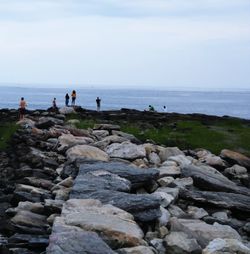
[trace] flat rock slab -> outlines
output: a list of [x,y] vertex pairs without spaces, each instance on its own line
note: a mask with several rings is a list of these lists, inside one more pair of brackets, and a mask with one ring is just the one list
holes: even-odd
[[74,193],[78,192],[79,193],[82,191],[86,192],[87,190],[91,191],[96,190],[101,190],[101,189],[118,191],[125,192],[130,192],[131,187],[131,183],[127,179],[119,177],[120,176],[111,173],[107,171],[93,171],[95,172],[90,172],[86,174],[77,176],[75,180],[72,192]]
[[241,238],[237,231],[230,227],[230,226],[218,224],[219,223],[215,223],[212,225],[208,224],[200,220],[190,219],[182,219],[172,218],[170,221],[171,227],[171,231],[178,231],[183,232],[195,239],[196,239],[199,245],[203,248],[211,241],[216,238],[220,238],[224,239],[228,238],[232,239],[241,240]]
[[195,201],[199,203],[207,204],[212,205],[223,208],[234,210],[236,211],[249,213],[250,211],[250,197],[245,195],[237,194],[234,193],[218,192],[198,191],[180,190],[180,197],[184,199]]
[[149,221],[153,221],[161,216],[160,208],[161,200],[160,198],[149,194],[132,194],[115,191],[107,190],[97,190],[91,191],[87,189],[82,185],[78,187],[72,189],[70,196],[71,199],[95,199],[99,200],[105,204],[109,204],[113,205],[130,213],[134,216],[136,220],[145,222]]
[[132,189],[150,185],[152,181],[153,180],[157,180],[159,176],[159,174],[158,170],[154,169],[142,169],[132,166],[131,165],[119,162],[111,162],[107,163],[103,162],[98,162],[92,164],[88,163],[80,165],[79,174],[80,175],[86,174],[86,173],[99,170],[104,170],[117,175],[130,181],[132,185]]
[[242,194],[246,195],[250,195],[250,190],[247,188],[237,186],[236,184],[218,172],[218,174],[214,168],[214,172],[205,167],[200,167],[192,165],[188,165],[190,166],[183,167],[182,170],[182,176],[188,177],[192,177],[194,182],[194,186],[195,186],[203,190],[215,191],[222,192],[230,192]]
[[53,233],[50,237],[50,243],[46,251],[47,254],[71,254],[84,253],[88,254],[92,253],[99,254],[115,254],[115,252],[94,232],[82,231],[76,232],[73,231],[69,232]]
[[101,238],[112,248],[131,247],[133,246],[144,245],[143,237],[143,233],[139,226],[135,222],[132,215],[118,208],[111,205],[103,205],[100,201],[91,199],[86,200],[72,199],[65,202],[63,207],[61,220],[63,219],[64,223],[68,226],[74,226],[81,229],[98,233]]

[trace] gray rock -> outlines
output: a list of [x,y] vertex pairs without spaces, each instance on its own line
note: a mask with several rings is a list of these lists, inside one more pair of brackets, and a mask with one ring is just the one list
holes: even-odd
[[158,171],[155,169],[140,169],[134,166],[127,164],[119,162],[111,162],[107,163],[101,162],[97,162],[99,163],[95,163],[91,164],[87,163],[80,165],[79,174],[79,175],[86,174],[84,173],[100,170],[104,170],[117,175],[130,181],[132,185],[132,189],[133,189],[145,186],[149,186],[152,181],[157,179],[159,175]]
[[166,161],[166,159],[167,161],[169,157],[179,155],[184,155],[184,154],[179,148],[175,147],[168,147],[166,148],[161,148],[160,153],[159,151],[159,156],[162,162]]
[[156,238],[150,241],[150,245],[154,247],[158,252],[158,254],[166,254],[166,249],[163,243],[163,240],[158,238]]
[[163,207],[160,207],[161,215],[157,220],[158,224],[159,227],[166,226],[168,223],[170,219],[170,215],[171,216],[168,210]]
[[190,215],[193,219],[200,219],[206,216],[208,216],[208,213],[202,208],[200,208],[192,206],[188,206],[187,212],[189,216]]
[[36,122],[36,127],[40,129],[47,129],[55,125],[61,125],[63,124],[63,120],[57,119],[58,118],[48,117],[41,117],[37,123]]
[[175,166],[162,166],[156,169],[160,170],[159,171],[159,176],[160,178],[165,177],[175,177],[180,176],[181,172],[180,168]]
[[223,192],[201,191],[197,191],[181,190],[180,193],[181,198],[189,200],[197,201],[197,202],[205,204],[214,205],[214,206],[237,211],[249,213],[250,211],[250,196],[243,195],[239,194]]
[[225,225],[221,225],[217,223],[215,223],[212,225],[206,223],[200,220],[185,219],[181,219],[173,218],[170,220],[171,226],[171,231],[180,231],[185,233],[191,236],[196,239],[199,245],[203,248],[211,241],[216,238],[224,238],[222,239],[229,238],[239,240],[241,240],[241,238],[237,231],[232,228],[229,226]]
[[37,235],[23,234],[19,234],[17,233],[8,238],[8,245],[12,247],[12,248],[22,246],[22,248],[29,248],[34,249],[45,248],[47,247],[49,242],[48,235]]
[[83,175],[80,174],[76,179],[73,186],[72,193],[78,193],[96,190],[100,190],[103,189],[108,190],[112,190],[124,192],[129,192],[131,188],[131,184],[127,179],[123,178],[120,177],[107,171],[103,171],[99,170],[101,171],[96,171],[87,173]]
[[231,179],[231,178],[236,180],[240,180],[244,182],[248,182],[249,181],[248,172],[247,174],[247,169],[244,167],[237,165],[232,166],[231,168],[227,168],[224,170],[224,174],[227,176]]
[[47,214],[54,214],[59,213],[60,215],[62,208],[62,207],[64,203],[64,202],[65,201],[61,200],[45,199],[45,201],[44,208]]
[[120,130],[120,126],[119,125],[107,124],[95,124],[93,129],[96,130],[106,130],[110,131],[117,130],[119,131]]
[[161,216],[160,207],[161,199],[148,194],[134,194],[124,193],[116,191],[106,190],[101,190],[91,191],[87,189],[86,191],[79,191],[77,192],[73,189],[70,196],[71,199],[96,199],[100,201],[105,204],[111,204],[130,213],[134,216],[136,220],[146,222],[155,220]]
[[148,156],[149,162],[154,165],[156,165],[156,166],[160,164],[161,162],[160,158],[157,153],[153,152],[151,152]]
[[228,221],[229,220],[228,216],[226,212],[220,211],[222,212],[216,212],[212,214],[213,217],[218,219],[222,221]]
[[181,218],[188,218],[187,212],[186,214],[180,207],[179,207],[175,205],[170,205],[168,208],[168,210],[170,213],[172,217]]
[[250,222],[249,222],[245,224],[243,228],[243,230],[249,234],[250,236]]
[[250,193],[249,189],[242,187],[237,186],[236,184],[225,177],[218,172],[219,173],[215,173],[208,171],[210,170],[206,170],[207,168],[190,165],[183,168],[182,169],[182,175],[186,177],[192,177],[194,182],[194,185],[199,188],[203,190],[215,191],[222,192],[230,192],[248,195],[250,195]]
[[174,178],[170,176],[171,177],[163,177],[158,179],[157,181],[160,186],[165,187],[169,185],[173,182],[174,182]]
[[47,254],[69,254],[84,253],[88,254],[92,253],[99,254],[115,254],[115,252],[94,232],[82,231],[79,232],[69,232],[55,233],[50,236],[50,243],[46,251]]
[[112,130],[112,134],[115,135],[117,135],[126,139],[133,143],[139,144],[141,143],[134,135],[130,134],[120,131]]
[[71,160],[72,160],[78,157],[87,159],[91,159],[103,161],[108,161],[109,159],[109,158],[108,154],[96,147],[95,147],[88,145],[77,145],[67,150],[66,154],[68,159]]
[[[91,199],[83,200],[72,199],[67,201],[64,205],[62,212],[62,217],[66,225],[78,227],[85,230],[92,231],[98,233],[101,238],[112,248],[132,247],[133,246],[144,245],[143,236],[143,232],[139,227],[134,221],[132,215],[118,208],[111,205],[102,205],[100,201]],[[56,219],[55,223],[58,223],[58,220]]]
[[96,137],[99,141],[108,136],[109,136],[109,132],[106,130],[93,130],[92,134]]
[[196,239],[192,238],[187,234],[183,232],[171,232],[170,234],[166,236],[164,240],[166,244],[166,253],[184,253],[182,254],[189,253],[196,254],[201,253],[201,249],[202,250]]
[[169,186],[172,187],[184,188],[189,187],[193,185],[193,178],[191,177],[182,177],[184,178],[179,178],[175,179],[172,183],[171,182]]
[[172,156],[168,158],[169,161],[173,161],[177,163],[180,167],[183,167],[191,164],[192,163],[190,159],[184,155],[180,154],[181,155]]
[[233,239],[224,239],[216,238],[210,242],[202,252],[202,254],[207,254],[230,253],[244,254],[248,254],[250,253],[250,249],[241,242],[239,240]]
[[123,159],[132,160],[139,158],[143,158],[146,157],[146,152],[145,148],[141,145],[136,145],[128,141],[126,141],[122,143],[114,143],[108,146],[105,150],[110,157],[113,158],[119,158]]
[[60,114],[65,114],[63,115],[70,114],[76,113],[73,107],[61,107],[59,110]]
[[144,246],[139,246],[135,247],[129,248],[118,249],[117,252],[119,254],[155,254],[155,253],[152,249],[152,248]]

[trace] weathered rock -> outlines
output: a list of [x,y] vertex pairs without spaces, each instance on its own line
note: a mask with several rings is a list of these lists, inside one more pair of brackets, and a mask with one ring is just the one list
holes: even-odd
[[44,199],[49,199],[52,197],[50,192],[46,190],[39,188],[27,185],[19,184],[17,184],[14,193],[13,202],[26,201],[37,202],[44,201]]
[[141,145],[136,145],[128,141],[126,141],[122,143],[114,143],[110,145],[106,148],[106,151],[109,156],[113,158],[118,158],[132,160],[139,158],[143,158],[146,157],[146,153],[145,148]]
[[86,145],[77,145],[67,150],[66,154],[68,159],[72,160],[78,157],[89,159],[93,159],[103,161],[108,161],[109,159],[109,158],[108,154],[97,148],[92,146]]
[[133,143],[139,144],[141,143],[134,135],[120,131],[112,130],[112,134],[115,135],[117,135],[126,139],[127,140],[128,140]]
[[237,211],[249,213],[250,211],[250,196],[243,195],[239,194],[222,192],[198,191],[181,190],[180,194],[181,198],[189,200],[197,201],[199,203],[207,204],[212,205],[223,208],[230,209],[234,211]]
[[171,216],[168,210],[161,206],[160,208],[161,214],[161,215],[157,220],[159,227],[166,226],[168,223],[170,219],[170,215]]
[[94,140],[88,137],[76,137],[71,134],[62,134],[58,139],[59,144],[58,149],[58,151],[64,151],[70,147],[77,145],[84,145],[89,144],[94,142]]
[[112,248],[123,247],[129,247],[141,245],[144,245],[143,237],[143,233],[137,224],[133,220],[133,216],[130,214],[122,210],[111,205],[102,205],[100,201],[96,200],[77,200],[71,199],[65,203],[62,211],[62,215],[64,219],[66,225],[75,226],[79,227],[85,230],[92,231],[99,233],[103,240],[107,242]]
[[12,247],[16,247],[20,246],[23,248],[28,248],[35,249],[42,248],[46,248],[49,242],[48,237],[47,235],[37,235],[23,234],[19,234],[17,233],[13,235],[8,239],[8,246],[14,248]]
[[49,190],[55,185],[51,182],[53,181],[48,180],[35,177],[26,177],[22,179],[17,182],[25,185],[30,185],[36,187],[45,189]]
[[228,216],[226,212],[220,211],[222,212],[216,212],[212,214],[212,218],[213,217],[221,221],[224,221],[225,222],[229,220]]
[[167,177],[159,178],[157,181],[160,186],[165,187],[169,185],[173,182],[174,182],[174,178],[170,176],[171,177]]
[[180,176],[181,172],[180,168],[175,166],[162,166],[156,169],[159,170],[159,176],[160,178],[168,176],[175,177]]
[[244,155],[230,150],[225,149],[221,151],[220,157],[221,157],[230,163],[234,164],[238,164],[239,165],[248,168],[246,169],[250,169],[250,158],[249,158]]
[[127,179],[119,177],[120,176],[111,173],[107,171],[103,171],[99,170],[101,171],[95,171],[87,173],[83,175],[80,174],[76,179],[72,191],[72,193],[78,193],[90,191],[101,190],[112,190],[125,192],[129,192],[131,188],[131,184]]
[[182,169],[182,175],[188,177],[192,177],[194,182],[194,185],[199,188],[203,190],[217,191],[220,192],[230,192],[248,195],[250,195],[250,193],[249,189],[242,187],[237,186],[237,185],[219,173],[214,173],[208,170],[206,170],[207,168],[190,165],[183,168]]
[[74,109],[74,107],[63,107],[59,108],[60,115],[61,114],[69,114],[76,113]]
[[249,222],[245,224],[243,228],[243,230],[249,234],[250,236],[250,222]]
[[35,126],[35,122],[32,120],[28,118],[25,118],[21,120],[16,123],[21,126],[23,128],[33,128]]
[[128,140],[124,138],[116,135],[110,135],[112,136],[108,136],[99,141],[95,143],[94,142],[94,146],[95,146],[103,150],[104,150],[108,147],[107,146],[113,143],[121,143],[126,141]]
[[93,130],[92,134],[96,137],[99,141],[108,136],[109,136],[109,131],[105,130]]
[[107,124],[95,124],[93,129],[96,130],[109,130],[107,131],[117,130],[119,131],[120,130],[120,126],[119,125]]
[[159,197],[155,197],[151,195],[147,194],[131,194],[108,190],[100,190],[92,191],[88,189],[84,190],[84,185],[82,188],[77,190],[77,188],[72,190],[70,197],[72,199],[96,199],[100,201],[105,204],[111,204],[130,213],[134,216],[136,220],[146,222],[155,220],[161,216],[160,208],[161,200]]
[[226,168],[223,173],[231,179],[240,180],[244,183],[246,183],[246,186],[249,185],[249,179],[248,175],[247,170],[246,168],[238,165],[235,165],[229,168]]
[[158,171],[155,169],[140,169],[134,166],[127,164],[119,162],[111,162],[107,163],[103,162],[97,162],[99,163],[94,163],[92,164],[88,163],[80,165],[79,174],[80,175],[82,175],[88,172],[96,171],[100,170],[104,170],[117,175],[130,181],[132,185],[132,189],[150,185],[152,181],[157,179],[159,175]]
[[158,166],[156,165],[160,165],[161,161],[160,158],[157,153],[153,152],[151,152],[148,156],[149,162],[152,164]]
[[10,208],[7,210],[6,211],[7,214],[10,215],[14,216],[18,211],[23,211],[21,210],[29,211],[33,213],[42,214],[44,214],[44,206],[40,203],[34,203],[26,201],[27,202],[19,202],[17,207],[15,208]]
[[63,124],[63,120],[57,119],[58,118],[48,117],[41,117],[37,123],[36,122],[36,127],[40,129],[47,129],[55,125],[61,125]]
[[248,254],[250,253],[250,249],[243,244],[243,243],[238,240],[234,239],[226,239],[216,238],[210,242],[202,252],[202,254],[208,254],[231,253],[244,254]]
[[167,160],[172,156],[180,155],[184,155],[184,154],[179,148],[175,147],[170,147],[164,148],[162,147],[159,153],[159,156],[162,162],[163,162]]
[[191,177],[182,177],[184,178],[179,178],[175,179],[172,183],[169,184],[170,187],[174,187],[183,188],[189,187],[193,185],[193,178]]
[[52,214],[61,213],[62,207],[64,203],[64,202],[65,201],[61,200],[45,199],[44,208],[47,214]]
[[159,198],[161,201],[161,206],[163,207],[167,207],[174,201],[174,197],[171,195],[165,192],[162,192],[158,190],[155,191],[155,192],[150,195],[152,195]]
[[150,241],[150,245],[154,247],[158,252],[158,254],[166,254],[166,248],[163,243],[163,240],[158,238],[156,238]]
[[50,243],[47,249],[46,253],[49,254],[69,254],[84,253],[107,254],[115,254],[115,253],[97,234],[93,232],[85,231],[81,230],[83,231],[73,231],[67,232],[53,233],[50,237]]
[[237,231],[232,228],[229,226],[225,225],[221,225],[217,223],[215,223],[212,225],[206,223],[200,220],[180,219],[175,218],[171,218],[170,222],[171,224],[171,231],[180,231],[185,233],[191,236],[196,239],[199,245],[203,248],[211,241],[216,238],[224,238],[222,239],[229,238],[239,240],[241,240],[241,238]]
[[30,234],[34,233],[35,234],[48,234],[49,232],[49,228],[50,228],[47,222],[47,217],[43,215],[36,214],[29,211],[23,210],[19,210],[16,215],[11,219],[11,223],[18,232],[24,232]]
[[172,156],[168,158],[168,161],[172,161],[177,163],[178,166],[183,167],[191,164],[192,162],[189,158],[181,154],[180,155]]
[[118,249],[117,252],[119,254],[152,254],[156,253],[152,250],[152,248],[144,246],[136,246],[138,247],[134,247],[128,248]]
[[202,208],[200,208],[192,206],[188,206],[187,212],[189,216],[190,214],[191,218],[196,219],[200,219],[206,216],[208,216],[208,213]]
[[185,254],[186,253],[190,253],[194,254],[197,253],[201,253],[201,248],[196,239],[192,238],[187,234],[183,232],[171,232],[170,234],[165,237],[166,249],[166,253],[181,253]]
[[187,212],[186,214],[180,207],[179,207],[175,205],[170,205],[168,208],[168,210],[170,213],[172,217],[181,218],[188,218]]

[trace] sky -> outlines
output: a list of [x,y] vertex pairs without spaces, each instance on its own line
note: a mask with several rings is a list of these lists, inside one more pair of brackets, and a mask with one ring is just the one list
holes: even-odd
[[0,85],[49,86],[99,87],[104,88],[157,88],[161,89],[180,88],[211,89],[250,89],[250,0],[70,0],[0,0]]

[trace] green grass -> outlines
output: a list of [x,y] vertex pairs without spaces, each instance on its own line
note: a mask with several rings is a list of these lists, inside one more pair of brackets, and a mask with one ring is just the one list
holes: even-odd
[[[205,148],[215,154],[219,154],[222,149],[229,149],[243,153],[250,156],[250,126],[246,124],[242,121],[237,119],[223,119],[216,121],[208,121],[204,122],[197,120],[185,120],[182,119],[162,124],[162,127],[156,128],[148,123],[117,122],[111,122],[120,125],[122,131],[132,134],[142,141],[151,140],[158,144],[168,146],[176,146],[182,149],[186,149]],[[97,121],[92,119],[81,120],[77,127],[80,128],[92,128]]]
[[16,131],[18,129],[18,125],[15,124],[17,123],[7,123],[1,124],[0,122],[0,150],[5,150],[7,147],[8,143],[10,140],[12,136]]

